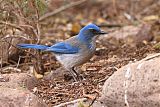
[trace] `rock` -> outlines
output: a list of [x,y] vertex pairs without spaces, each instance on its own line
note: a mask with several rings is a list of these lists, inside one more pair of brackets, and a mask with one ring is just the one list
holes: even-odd
[[35,95],[30,92],[29,90],[33,91],[33,89],[37,84],[38,86],[39,81],[34,77],[26,73],[14,73],[12,74],[1,74],[0,77],[0,107],[47,107],[47,105],[40,99]]
[[108,46],[108,44],[112,45],[111,44],[118,46],[119,46],[120,43],[125,43],[131,45],[136,45],[140,43],[144,42],[148,41],[147,42],[152,40],[153,36],[153,34],[151,32],[151,25],[145,24],[141,24],[143,25],[133,26],[127,26],[121,28],[121,29],[114,31],[116,32],[110,33],[107,35],[101,36],[99,39],[102,43],[103,44]]
[[0,90],[0,107],[47,107],[47,106],[43,101],[33,94],[27,90],[20,88],[22,89],[15,89],[3,87],[1,87]]
[[12,74],[4,74],[0,75],[0,86],[4,86],[3,87],[16,89],[17,87],[26,88],[30,90],[32,90],[37,84],[38,86],[39,81],[33,76],[30,75],[26,73],[14,73]]
[[121,68],[110,77],[106,81],[103,87],[102,95],[100,99],[98,100],[104,105],[106,105],[103,107],[123,107],[127,105],[127,102],[129,106],[127,107],[160,107],[160,68],[159,70],[160,64],[160,54],[156,54],[134,63],[131,63]]

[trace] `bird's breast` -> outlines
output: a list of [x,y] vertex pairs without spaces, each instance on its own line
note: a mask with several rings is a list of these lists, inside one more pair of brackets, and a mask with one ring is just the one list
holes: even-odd
[[69,69],[70,68],[72,67],[81,65],[85,63],[91,59],[95,52],[95,45],[93,45],[93,47],[92,45],[90,49],[89,49],[86,47],[81,48],[78,53],[72,54],[57,54],[55,55],[57,59],[64,67]]

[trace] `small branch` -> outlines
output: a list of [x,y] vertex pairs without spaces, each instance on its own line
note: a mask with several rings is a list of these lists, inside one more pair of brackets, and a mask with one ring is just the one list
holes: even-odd
[[104,76],[106,77],[98,81],[98,83],[106,81],[109,77],[108,75],[106,76]]
[[1,70],[5,71],[12,70],[14,71],[21,72],[21,69],[16,68],[12,67],[8,67]]
[[20,27],[24,27],[31,28],[32,30],[36,29],[32,26],[30,25],[20,25]]
[[1,56],[0,65],[1,63],[0,71],[2,71],[3,63],[3,52],[2,48],[3,49],[1,44],[0,48],[2,51],[1,52]]
[[19,35],[8,35],[0,39],[0,41],[5,42],[7,41],[4,41],[5,39],[10,38],[22,38],[26,40],[32,40],[28,37],[27,37]]
[[14,45],[6,40],[4,39],[2,40],[0,40],[0,42],[5,42],[9,44],[9,45],[15,47],[13,48],[20,49]]
[[55,107],[64,107],[64,106],[77,103],[81,101],[86,101],[88,99],[86,98],[80,98],[82,99],[78,99],[68,102],[62,103],[58,105],[54,106]]
[[16,68],[18,68],[20,63],[21,57],[23,56],[19,56]]
[[160,57],[160,53],[157,53],[157,54],[149,56],[142,60],[147,61],[153,59],[157,57]]
[[[34,27],[30,25],[22,25],[18,26],[18,25],[6,22],[2,21],[0,21],[0,24],[4,24],[19,30],[23,32],[25,32],[25,28],[26,29],[25,27],[29,28],[33,31],[34,34],[38,39],[39,42],[39,37],[37,33],[37,32],[36,32]],[[39,33],[39,24],[38,26],[38,31]]]
[[96,100],[98,96],[97,94],[95,97],[89,105],[88,107],[91,107]]
[[[25,66],[26,64],[30,65],[34,64],[30,62],[26,63],[19,64],[19,66]],[[17,64],[13,64],[15,65],[10,65],[10,67],[16,68],[17,66]],[[5,68],[4,66],[1,70],[8,67],[7,65]],[[11,63],[5,62],[3,63],[9,64]]]
[[0,24],[4,24],[12,27],[17,29],[21,31],[23,31],[23,29],[19,26],[15,24],[10,23],[2,21],[0,21]]
[[81,1],[74,2],[61,7],[52,12],[48,13],[47,13],[39,18],[39,21],[42,21],[49,17],[53,16],[67,9],[81,4],[87,1],[88,0],[79,0]]
[[35,4],[38,2],[36,2],[33,4],[35,8],[36,18],[37,18],[36,27],[36,33],[35,33],[37,37],[37,43],[35,44],[39,44],[40,42],[40,38],[41,34],[39,22],[39,13],[37,5],[39,4]]

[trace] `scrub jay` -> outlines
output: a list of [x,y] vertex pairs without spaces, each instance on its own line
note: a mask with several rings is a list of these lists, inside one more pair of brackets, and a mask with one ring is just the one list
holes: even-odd
[[38,49],[46,51],[53,52],[54,53],[57,60],[63,65],[65,69],[69,71],[69,72],[72,76],[75,82],[76,81],[81,78],[79,78],[79,74],[75,71],[75,67],[76,67],[85,63],[91,59],[95,52],[96,48],[96,39],[98,35],[102,34],[106,34],[105,32],[101,31],[99,27],[94,24],[88,24],[80,30],[79,34],[68,39],[62,42],[57,43],[51,46],[40,45],[34,44],[18,44],[17,46],[21,48],[29,48]]

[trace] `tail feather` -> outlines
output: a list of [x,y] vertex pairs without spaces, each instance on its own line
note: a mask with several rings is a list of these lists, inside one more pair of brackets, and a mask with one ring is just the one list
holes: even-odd
[[49,46],[42,45],[32,44],[18,44],[17,46],[21,48],[30,48],[35,49],[46,50]]

